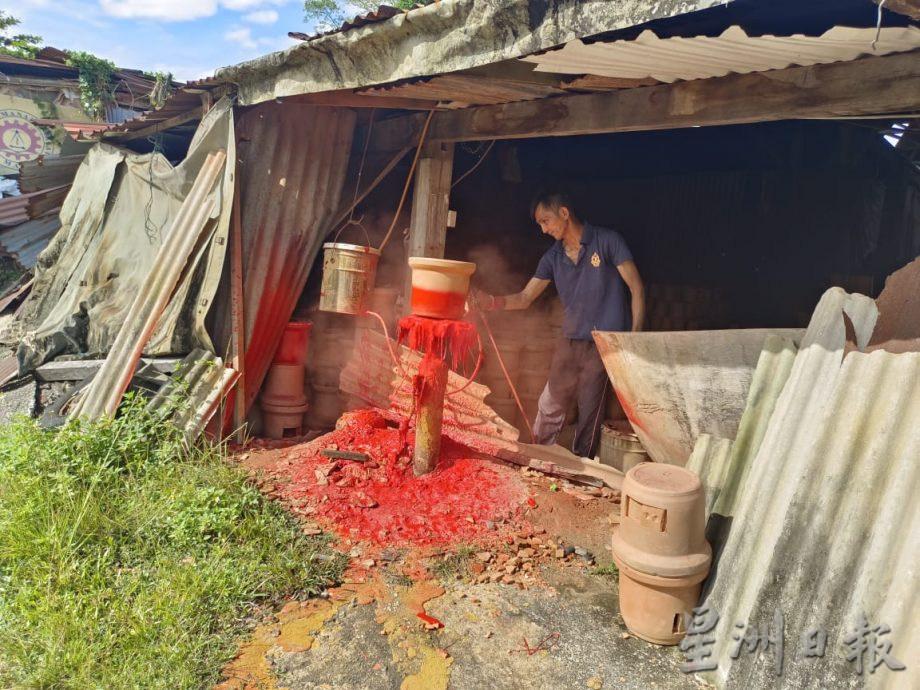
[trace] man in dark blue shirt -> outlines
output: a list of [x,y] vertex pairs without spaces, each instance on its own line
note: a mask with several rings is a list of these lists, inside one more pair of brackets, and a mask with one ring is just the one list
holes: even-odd
[[644,286],[629,249],[618,232],[584,223],[577,215],[570,198],[562,192],[549,191],[538,194],[532,205],[532,214],[543,232],[557,241],[542,257],[534,275],[521,292],[503,297],[477,296],[477,301],[487,309],[525,310],[547,287],[551,281],[555,283],[564,311],[563,336],[555,351],[546,385],[539,399],[534,434],[537,444],[554,444],[564,423],[566,413],[573,400],[577,398],[578,420],[572,451],[578,456],[594,458],[604,413],[608,377],[591,334],[592,330],[617,331],[642,329],[645,309]]

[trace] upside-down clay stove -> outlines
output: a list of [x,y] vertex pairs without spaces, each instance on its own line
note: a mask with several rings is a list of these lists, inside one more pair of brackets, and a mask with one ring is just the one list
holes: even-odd
[[440,452],[443,411],[449,368],[455,368],[473,352],[479,339],[474,324],[461,320],[469,287],[469,279],[476,267],[473,263],[410,256],[409,264],[412,269],[412,314],[402,319],[398,327],[398,340],[413,350],[423,352],[423,358],[413,382],[414,402],[417,418],[413,462],[416,477],[434,470]]

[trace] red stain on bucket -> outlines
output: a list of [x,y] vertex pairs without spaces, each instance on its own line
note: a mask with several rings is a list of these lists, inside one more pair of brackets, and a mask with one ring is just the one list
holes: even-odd
[[435,291],[413,286],[411,294],[411,310],[413,314],[434,318],[449,319],[459,319],[463,317],[466,298],[466,293]]
[[305,364],[307,357],[310,333],[312,329],[312,322],[289,322],[285,327],[281,340],[273,360],[273,364],[292,364],[301,365]]

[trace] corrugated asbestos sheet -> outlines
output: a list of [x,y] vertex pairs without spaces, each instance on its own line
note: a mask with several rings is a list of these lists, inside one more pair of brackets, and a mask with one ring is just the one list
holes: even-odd
[[[852,352],[846,355],[845,313],[852,325],[857,348],[865,348],[879,315],[872,299],[833,288],[822,297],[754,456],[748,458],[748,475],[736,498],[720,509],[731,528],[707,587],[704,603],[719,612],[712,658],[719,665],[707,678],[724,688],[909,687],[920,652],[920,628],[915,615],[920,602],[920,503],[915,499],[920,483],[920,434],[916,433],[920,410],[920,353]],[[887,624],[891,629],[877,640],[892,642],[891,656],[908,664],[908,671],[894,672],[883,666],[870,675],[872,648],[862,660],[866,667],[861,678],[846,657],[852,648],[843,640],[854,632],[862,614],[872,626]],[[776,674],[774,649],[730,657],[736,621],[743,626],[768,624],[775,634],[774,613],[783,612],[785,651],[781,677]],[[824,658],[806,658],[802,650],[802,635],[818,627],[828,634]]]
[[475,104],[486,105],[539,99],[552,96],[565,95],[568,91],[551,85],[496,78],[487,78],[471,75],[449,74],[428,79],[397,85],[362,90],[357,93],[382,97],[400,97],[451,103],[460,106]]
[[13,257],[22,266],[27,269],[31,269],[35,267],[39,255],[46,247],[54,235],[61,228],[61,222],[58,214],[54,213],[39,219],[33,220],[8,229],[0,229],[0,251]]
[[[352,143],[355,115],[351,110],[271,102],[244,112],[240,117],[237,127],[242,220],[244,306],[246,337],[245,365],[247,410],[259,391],[285,327],[295,307],[339,204]],[[218,308],[217,343],[229,343],[229,295],[224,295]]]
[[569,42],[562,49],[539,55],[523,57],[523,61],[537,64],[536,71],[570,74],[591,74],[600,76],[638,79],[650,77],[665,82],[710,78],[735,73],[747,73],[851,60],[868,55],[878,56],[920,48],[920,29],[912,26],[901,28],[882,28],[875,46],[876,30],[845,27],[835,27],[817,38],[798,34],[790,36],[748,36],[742,28],[734,25],[717,37],[698,36],[691,38],[677,37],[660,39],[648,29],[633,40],[586,44],[580,40]]

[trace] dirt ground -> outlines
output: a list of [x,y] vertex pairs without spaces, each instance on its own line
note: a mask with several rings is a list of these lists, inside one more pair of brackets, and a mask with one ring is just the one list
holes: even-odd
[[529,470],[494,464],[503,481],[519,482],[527,499],[484,534],[449,545],[373,544],[356,539],[341,525],[325,524],[303,499],[292,499],[286,480],[309,453],[296,443],[244,449],[238,456],[263,492],[286,505],[310,531],[317,527],[337,534],[336,548],[351,556],[344,583],[317,599],[289,603],[265,619],[228,668],[218,690],[365,690],[505,690],[533,690],[547,688],[699,688],[703,684],[677,667],[686,660],[676,647],[660,647],[630,636],[619,614],[617,582],[610,568],[611,517],[619,513],[619,494],[590,495],[576,487]]

